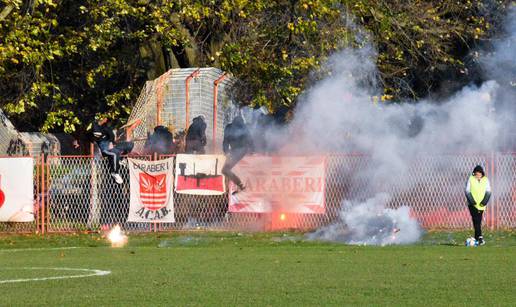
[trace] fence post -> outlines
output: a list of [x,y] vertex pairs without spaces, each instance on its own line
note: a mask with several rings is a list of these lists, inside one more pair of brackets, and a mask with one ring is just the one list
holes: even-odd
[[226,73],[223,73],[220,77],[213,82],[214,86],[213,91],[213,113],[212,134],[212,150],[215,154],[216,150],[216,136],[217,122],[218,100],[218,91],[219,83],[221,83],[226,77]]
[[34,203],[33,207],[33,211],[35,222],[35,230],[34,228],[35,233],[40,233],[41,225],[40,227],[41,218],[40,220],[41,200],[41,195],[40,166],[40,159],[33,156],[35,174],[33,175],[33,179],[36,186]]
[[185,80],[185,117],[186,115],[185,122],[185,131],[187,131],[190,123],[189,122],[189,110],[190,104],[189,87],[189,83],[191,79],[198,77],[200,72],[200,68],[198,68],[189,75]]
[[87,225],[91,231],[95,225],[98,225],[99,221],[100,208],[99,208],[97,199],[96,194],[97,196],[97,173],[95,161],[95,147],[93,143],[90,143],[90,153],[89,157],[90,161],[90,211],[88,220]]
[[40,220],[40,228],[41,234],[45,234],[45,180],[45,160],[43,156],[44,155],[40,155],[40,162],[39,160],[40,167],[38,179],[40,182],[39,188],[41,189],[41,208],[39,208]]
[[[153,232],[157,232],[157,225],[156,221],[153,221]],[[153,161],[157,161],[158,160],[157,153],[158,152],[154,152],[153,155]]]
[[498,222],[498,198],[494,191],[495,188],[498,183],[496,176],[497,169],[495,168],[497,160],[497,154],[496,152],[492,152],[491,159],[491,165],[490,169],[491,169],[490,175],[491,179],[491,187],[492,191],[491,191],[493,199],[492,202],[491,214],[492,220],[492,229],[497,230],[498,230],[499,227]]
[[160,76],[157,82],[156,97],[156,125],[161,125],[162,123],[161,109],[163,106],[163,87],[165,82],[172,70],[169,70],[164,74]]

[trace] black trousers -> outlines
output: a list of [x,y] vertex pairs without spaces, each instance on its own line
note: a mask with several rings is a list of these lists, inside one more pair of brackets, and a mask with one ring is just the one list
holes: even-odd
[[482,222],[483,210],[479,210],[473,206],[469,205],[468,204],[468,209],[469,209],[473,224],[475,233],[474,237],[477,241],[482,235],[482,231],[481,226]]
[[227,178],[238,186],[239,186],[243,185],[240,179],[236,174],[232,172],[232,168],[246,155],[247,151],[246,149],[235,149],[237,150],[232,150],[230,154],[226,156],[226,160],[224,165],[222,169],[222,172]]
[[119,161],[120,163],[120,156],[123,155],[127,154],[131,152],[134,146],[134,142],[127,142],[123,141],[125,142],[118,142],[114,147],[114,148],[109,149],[101,150],[103,156],[108,158],[110,171],[112,173],[118,173],[120,168]]

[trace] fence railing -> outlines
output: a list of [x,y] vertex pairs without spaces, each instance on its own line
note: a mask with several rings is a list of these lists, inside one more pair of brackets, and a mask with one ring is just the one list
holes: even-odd
[[[412,214],[426,229],[456,229],[471,228],[471,223],[463,192],[466,179],[474,165],[479,163],[484,165],[493,189],[493,196],[484,216],[485,225],[492,229],[516,228],[516,153],[495,153],[484,155],[455,155],[423,156],[413,161],[405,168],[385,176],[381,167],[366,155],[352,154],[331,155],[327,158],[325,202],[326,209],[324,214],[282,214],[234,213],[228,212],[228,193],[218,196],[203,196],[174,194],[175,223],[127,223],[130,195],[128,166],[122,164],[120,172],[125,182],[119,186],[111,179],[106,159],[90,156],[49,156],[45,159],[35,157],[34,186],[34,209],[36,220],[32,223],[14,223],[0,222],[0,232],[63,232],[96,231],[119,223],[126,231],[141,232],[202,229],[207,230],[228,230],[261,231],[284,229],[310,230],[326,225],[337,220],[345,200],[359,202],[381,193],[387,193],[390,197],[387,207],[409,206]],[[140,156],[132,158],[149,160],[163,157]]]

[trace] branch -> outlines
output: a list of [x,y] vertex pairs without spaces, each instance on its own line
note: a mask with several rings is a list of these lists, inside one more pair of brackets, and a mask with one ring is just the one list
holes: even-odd
[[3,21],[11,12],[14,8],[14,6],[13,5],[9,5],[5,7],[2,11],[1,13],[0,11],[0,21]]

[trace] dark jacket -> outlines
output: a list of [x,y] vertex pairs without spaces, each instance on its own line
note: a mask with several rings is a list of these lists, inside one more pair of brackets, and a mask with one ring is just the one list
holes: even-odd
[[146,143],[144,147],[144,151],[148,154],[156,153],[161,154],[171,154],[175,152],[175,145],[173,141],[173,136],[167,127],[161,126],[156,126],[152,135],[149,136]]
[[186,141],[199,141],[202,146],[206,145],[206,135],[205,133],[207,126],[202,117],[198,116],[193,119],[192,123],[188,129],[187,135],[186,137]]
[[244,150],[248,152],[253,150],[253,144],[250,133],[241,116],[237,116],[232,123],[226,126],[224,131],[223,148],[224,153],[228,153],[234,151],[239,151]]
[[102,151],[109,149],[109,145],[115,141],[115,135],[112,128],[106,124],[102,125],[99,125],[97,121],[94,121],[93,124],[93,132],[92,130],[94,140]]

